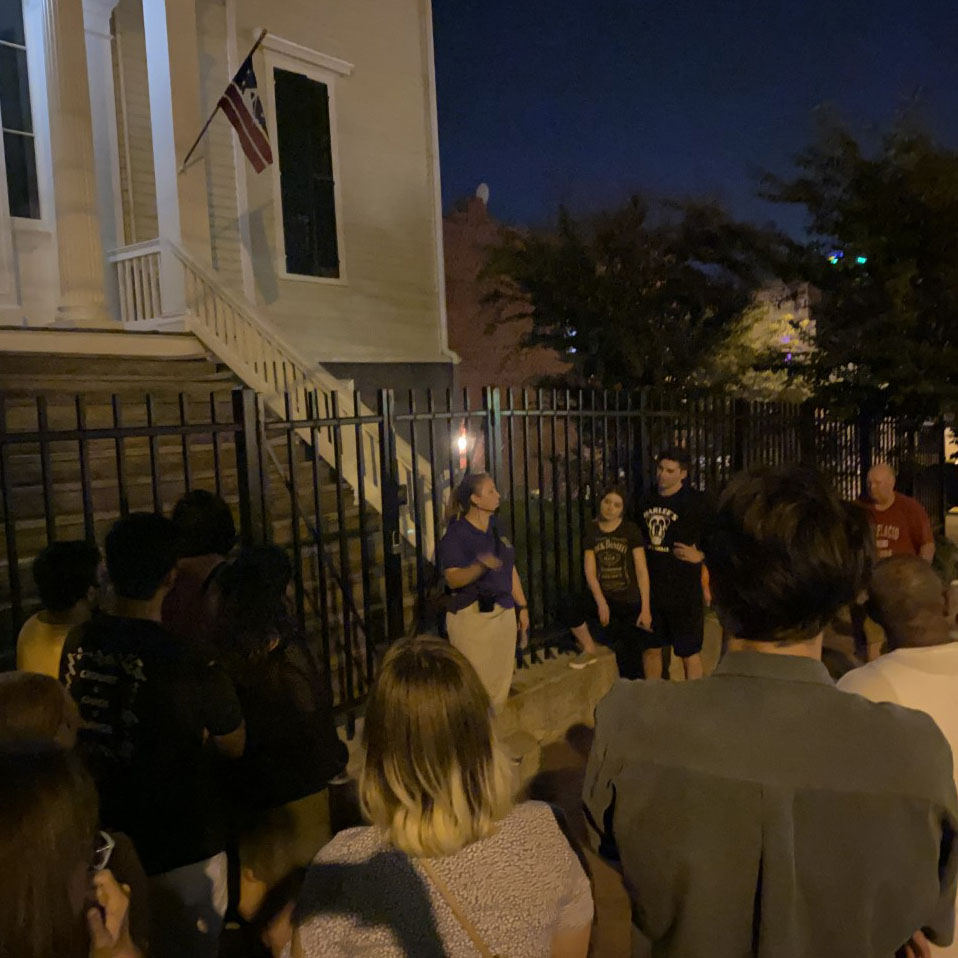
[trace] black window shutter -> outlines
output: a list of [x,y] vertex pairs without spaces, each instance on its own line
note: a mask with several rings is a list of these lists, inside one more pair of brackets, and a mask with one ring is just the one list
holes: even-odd
[[328,94],[326,85],[297,73],[275,69],[274,81],[286,265],[287,273],[323,277],[339,277],[339,266]]

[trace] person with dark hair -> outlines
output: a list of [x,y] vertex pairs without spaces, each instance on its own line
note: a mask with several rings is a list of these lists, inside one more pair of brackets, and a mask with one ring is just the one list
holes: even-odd
[[116,521],[106,539],[106,560],[115,595],[115,610],[74,630],[65,643],[59,676],[78,705],[83,721],[78,746],[89,762],[100,790],[104,826],[130,835],[151,881],[151,954],[163,958],[215,957],[226,899],[225,833],[206,741],[229,757],[242,755],[246,733],[237,696],[226,674],[187,642],[166,631],[160,622],[162,603],[176,576],[177,540],[172,521],[157,515],[138,513]]
[[484,472],[467,474],[452,494],[447,512],[448,526],[438,546],[437,555],[448,588],[446,624],[450,642],[465,655],[480,676],[497,712],[505,705],[513,676],[518,628],[520,642],[526,643],[530,623],[526,599],[515,563],[515,548],[499,531],[494,514],[500,505],[500,495],[491,476]]
[[178,559],[176,579],[164,601],[162,610],[163,624],[174,633],[200,643],[208,641],[212,627],[215,581],[236,541],[236,531],[231,508],[221,497],[205,489],[194,489],[182,496],[175,506],[171,516],[176,535]]
[[836,689],[821,662],[822,630],[861,591],[867,564],[864,537],[827,483],[811,469],[783,467],[749,472],[734,479],[724,491],[704,545],[718,617],[729,634],[728,651],[712,675],[694,683],[618,683],[597,708],[595,738],[585,778],[584,798],[593,841],[600,853],[619,860],[640,930],[660,958],[720,958],[835,955],[888,957],[907,944],[917,955],[929,940],[942,945],[952,941],[958,869],[958,809],[950,748],[928,715],[890,705],[878,705]]
[[[71,696],[57,680],[47,675],[21,672],[0,673],[0,749],[28,749],[41,745],[52,745],[70,752],[76,745],[81,716]],[[133,941],[144,950],[148,950],[148,936],[149,920],[147,879],[132,843],[127,836],[115,832],[110,834],[100,833],[100,840],[110,845],[110,866],[119,879],[132,888],[129,910],[129,925]]]
[[52,542],[33,559],[32,574],[39,593],[42,609],[30,617],[21,628],[17,642],[17,668],[22,671],[35,672],[57,678],[64,639],[73,627],[89,619],[96,604],[100,553],[96,545],[82,540]]
[[[866,607],[868,593],[864,588],[851,604],[840,609],[837,615],[826,627],[823,633],[823,649],[822,660],[830,675],[836,682],[848,671],[879,656],[884,639],[884,634],[879,626],[869,617]],[[866,561],[865,583],[870,581],[872,570],[877,561],[877,550],[867,513],[860,503],[843,501],[842,505],[850,521],[857,529],[856,533],[864,542]]]
[[645,555],[646,539],[636,524],[625,518],[626,491],[615,484],[604,492],[599,500],[599,515],[587,528],[583,541],[585,578],[590,594],[582,597],[573,615],[572,634],[582,647],[582,652],[569,663],[572,668],[582,668],[595,661],[597,650],[587,622],[594,616],[605,630],[615,652],[620,676],[632,679],[641,677],[644,640],[636,630],[650,631],[651,627],[649,576]]
[[[887,702],[924,712],[931,716],[949,743],[953,756],[958,753],[958,643],[953,634],[945,586],[926,559],[912,555],[897,555],[880,561],[875,567],[868,590],[867,608],[870,615],[884,630],[891,651],[861,667],[847,672],[838,683],[838,689],[863,696],[873,702]],[[932,955],[958,957],[958,940],[946,948],[933,948]]]
[[663,648],[671,647],[680,661],[686,679],[702,678],[703,671],[701,653],[704,635],[703,554],[700,548],[708,516],[705,496],[686,483],[690,466],[689,454],[677,446],[662,451],[657,458],[657,489],[642,502],[639,512],[648,544],[646,552],[651,586],[651,612],[653,632],[643,653],[644,677],[652,679],[663,675]]
[[97,798],[94,784],[76,756],[51,744],[40,743],[0,746],[0,958],[142,958],[130,937],[128,923],[129,895],[106,868],[109,847],[97,848]]
[[[241,855],[240,915],[247,920],[252,919],[270,888],[241,852],[256,847],[255,835],[284,834],[283,848],[273,849],[273,856],[286,863],[279,878],[296,868],[305,866],[331,835],[328,785],[345,770],[348,753],[336,730],[329,689],[306,642],[301,638],[287,594],[293,573],[288,554],[280,547],[268,545],[244,550],[222,570],[217,583],[218,605],[215,623],[215,642],[221,661],[235,684],[246,723],[247,743],[243,758],[229,768],[230,793],[235,803]],[[251,856],[260,861],[262,856],[252,851]],[[275,819],[283,828],[271,826]]]

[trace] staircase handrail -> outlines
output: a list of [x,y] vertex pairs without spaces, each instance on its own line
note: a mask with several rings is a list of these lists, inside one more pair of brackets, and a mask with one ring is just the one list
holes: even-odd
[[[261,395],[274,414],[283,419],[287,418],[286,395],[289,394],[289,411],[294,418],[322,418],[318,410],[311,409],[308,397],[311,393],[320,395],[326,402],[326,417],[332,417],[331,397],[335,394],[340,416],[376,416],[375,412],[360,400],[357,409],[352,392],[318,363],[310,360],[289,343],[272,322],[248,302],[223,287],[221,279],[176,244],[168,243],[170,250],[184,268],[186,281],[187,327],[249,386]],[[380,450],[377,424],[361,424],[364,437],[364,489],[367,502],[377,511],[383,511],[380,484]],[[414,465],[411,445],[398,435],[395,444],[400,475],[410,492],[408,499],[412,501],[411,484],[417,481],[426,501],[432,494],[431,469],[428,460],[418,454]],[[354,429],[341,429],[343,477],[355,490],[359,482]],[[426,508],[422,517],[422,551],[427,558],[433,556],[435,541],[432,511]],[[319,449],[324,460],[335,466],[335,452],[324,428],[318,427]],[[401,512],[401,535],[415,545],[415,525],[406,505]],[[228,324],[224,305],[246,326],[243,331],[232,329],[232,338],[220,330]],[[305,427],[296,431],[308,444],[313,442],[312,428]],[[256,357],[242,354],[252,346],[256,347]],[[277,358],[282,368],[282,381],[276,365]],[[251,344],[249,334],[262,342]],[[212,313],[206,299],[213,297]]]

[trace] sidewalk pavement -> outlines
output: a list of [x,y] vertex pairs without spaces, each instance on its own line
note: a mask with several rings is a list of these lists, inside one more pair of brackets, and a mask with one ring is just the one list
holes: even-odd
[[[596,918],[590,948],[590,958],[645,958],[649,953],[647,945],[632,952],[630,906],[619,873],[589,849],[581,798],[585,768],[593,736],[593,729],[585,725],[577,725],[569,729],[564,739],[542,747],[540,768],[521,797],[547,801],[563,808],[572,832],[584,851],[591,873],[596,910]],[[721,631],[715,616],[706,617],[705,639],[703,649],[703,665],[706,676],[714,670],[721,652]],[[683,681],[680,668],[673,664],[672,681]]]

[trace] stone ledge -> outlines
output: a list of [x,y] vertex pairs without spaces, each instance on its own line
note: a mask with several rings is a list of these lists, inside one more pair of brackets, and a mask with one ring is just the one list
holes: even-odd
[[571,655],[561,655],[516,673],[508,701],[496,723],[498,736],[518,764],[521,782],[525,783],[539,771],[542,746],[564,739],[569,729],[576,725],[592,726],[596,704],[609,691],[618,675],[614,654],[608,649],[600,648],[596,661],[582,669],[570,669]]
[[[569,667],[570,655],[563,654],[515,673],[508,701],[496,721],[496,732],[499,740],[518,766],[520,783],[524,785],[539,771],[542,746],[564,739],[569,729],[576,725],[592,726],[596,704],[610,689],[618,674],[614,656],[610,650],[600,647],[596,662],[576,671]],[[347,741],[350,757],[347,773],[353,778],[357,777],[362,761],[361,736],[362,718],[358,718],[354,740]]]

